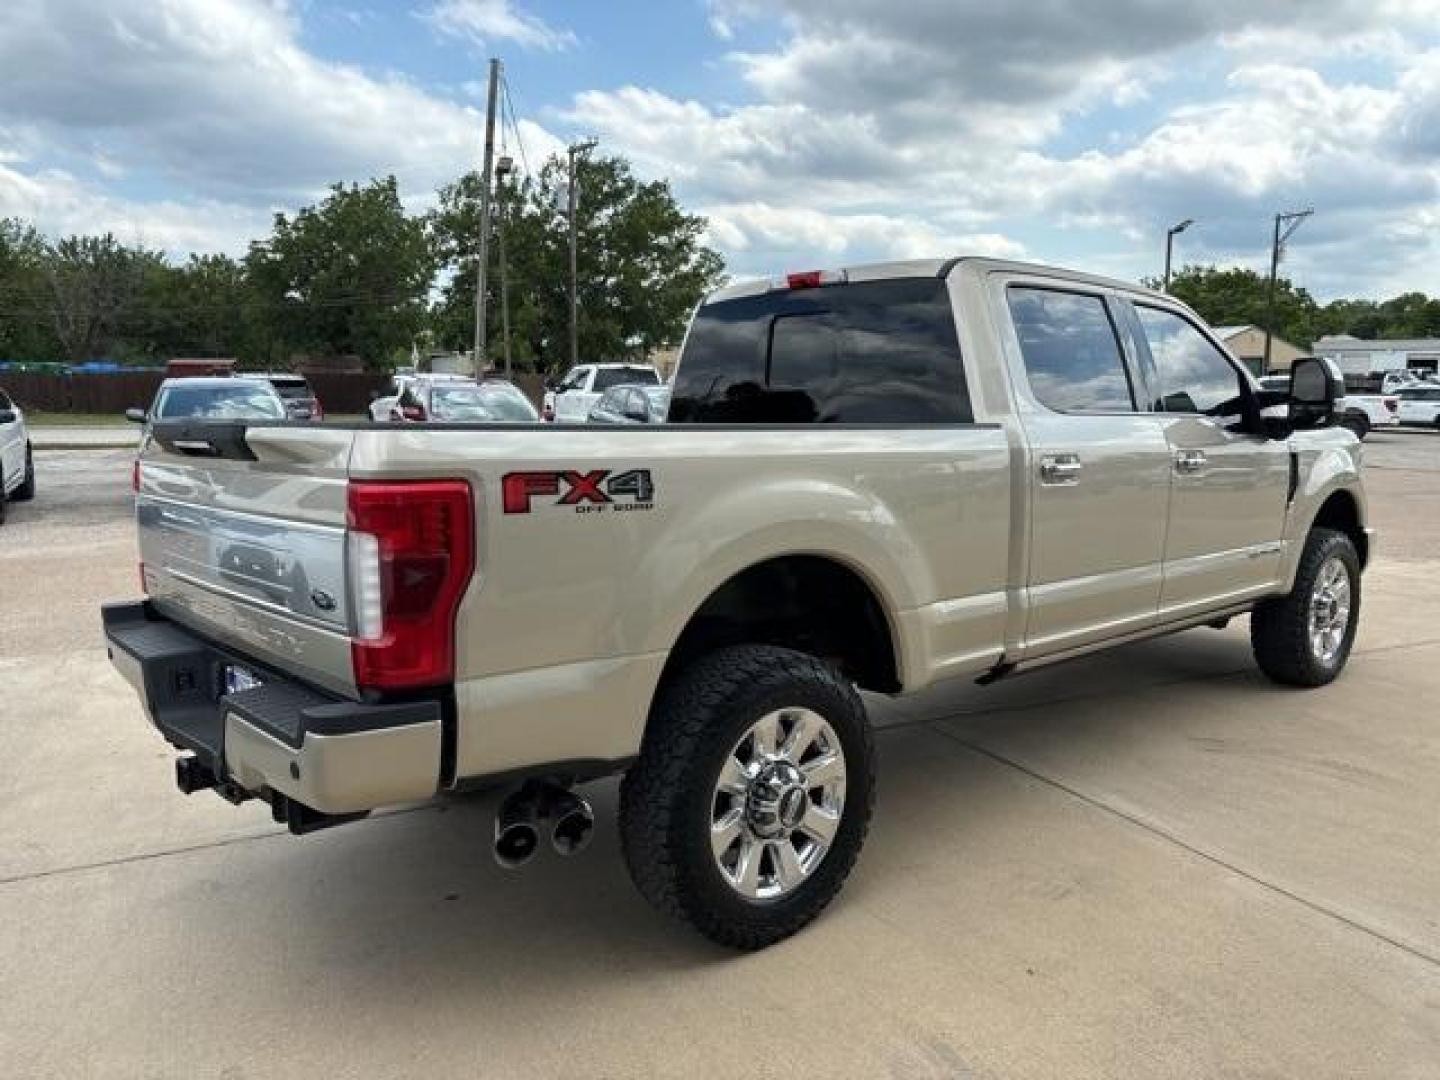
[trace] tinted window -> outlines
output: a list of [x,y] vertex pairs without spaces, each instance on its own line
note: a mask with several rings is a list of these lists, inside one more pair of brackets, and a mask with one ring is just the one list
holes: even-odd
[[1223,354],[1188,321],[1173,313],[1136,304],[1136,311],[1157,370],[1160,386],[1156,409],[1169,412],[1189,412],[1213,414],[1236,411],[1232,404],[1240,393],[1240,376]]
[[969,422],[971,416],[952,311],[945,283],[935,278],[911,278],[766,293],[708,304],[698,311],[684,349],[667,417],[670,423],[760,423],[857,422],[897,424]]
[[620,368],[602,368],[597,371],[592,391],[599,392],[616,386],[630,384],[655,384],[659,382],[658,375],[654,370],[644,367],[624,367]]
[[165,390],[156,413],[160,419],[190,418],[231,419],[285,419],[285,408],[271,390],[250,384],[186,386],[182,382]]
[[272,385],[283,399],[290,400],[303,400],[311,398],[313,395],[306,381],[302,380],[270,380]]
[[1133,412],[1134,402],[1121,350],[1103,298],[1098,296],[1035,288],[1013,287],[1007,291],[1009,305],[1031,388],[1039,401],[1059,412],[1095,411],[1108,412]]

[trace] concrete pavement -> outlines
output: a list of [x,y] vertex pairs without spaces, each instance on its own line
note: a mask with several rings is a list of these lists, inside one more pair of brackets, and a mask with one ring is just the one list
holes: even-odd
[[125,451],[40,454],[41,493],[0,528],[0,914],[0,1058],[10,1076],[192,1077],[609,1076],[1059,1077],[1168,1076],[1440,1077],[1440,664],[1440,438],[1386,435],[1367,444],[1373,513],[1384,539],[1366,586],[1361,639],[1346,677],[1322,692],[1283,691],[1264,682],[1250,664],[1245,621],[1138,645],[982,689],[963,684],[875,707],[882,763],[876,823],[853,878],[833,908],[801,936],[757,956],[728,955],[654,915],[629,887],[613,832],[614,783],[594,785],[600,835],[590,850],[567,862],[546,856],[518,875],[501,873],[489,859],[490,800],[454,799],[297,840],[276,829],[263,809],[174,793],[169,754],[97,646],[97,603],[135,591]]

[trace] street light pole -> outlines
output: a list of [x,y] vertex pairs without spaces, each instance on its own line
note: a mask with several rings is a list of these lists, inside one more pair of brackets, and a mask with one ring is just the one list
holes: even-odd
[[491,211],[491,185],[498,84],[502,65],[499,59],[491,59],[489,63],[488,93],[481,181],[480,228],[475,309],[475,323],[473,368],[472,373],[476,378],[480,377],[486,346],[486,289]]
[[1274,312],[1279,263],[1283,256],[1284,245],[1291,235],[1298,229],[1305,219],[1314,213],[1313,207],[1302,211],[1284,212],[1275,215],[1266,306],[1265,346],[1260,372],[1262,376],[1270,373],[1270,366],[1275,316]]
[[1163,291],[1168,293],[1171,279],[1173,245],[1175,236],[1183,232],[1195,223],[1192,219],[1187,219],[1173,226],[1167,231],[1163,283]]
[[578,365],[578,308],[577,291],[578,265],[577,246],[577,156],[597,146],[596,140],[591,139],[567,146],[568,172],[567,211],[569,235],[569,329],[570,363],[572,368]]

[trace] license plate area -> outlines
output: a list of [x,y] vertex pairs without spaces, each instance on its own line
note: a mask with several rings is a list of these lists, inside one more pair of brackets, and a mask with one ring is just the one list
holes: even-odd
[[222,669],[222,692],[227,695],[240,693],[262,686],[264,680],[251,670],[241,665],[235,664],[225,664]]

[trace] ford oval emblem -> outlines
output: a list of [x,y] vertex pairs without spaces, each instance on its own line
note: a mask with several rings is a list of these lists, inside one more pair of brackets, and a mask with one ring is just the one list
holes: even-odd
[[314,606],[321,611],[329,612],[334,610],[336,606],[336,602],[335,597],[323,590],[318,588],[310,590],[310,598]]

